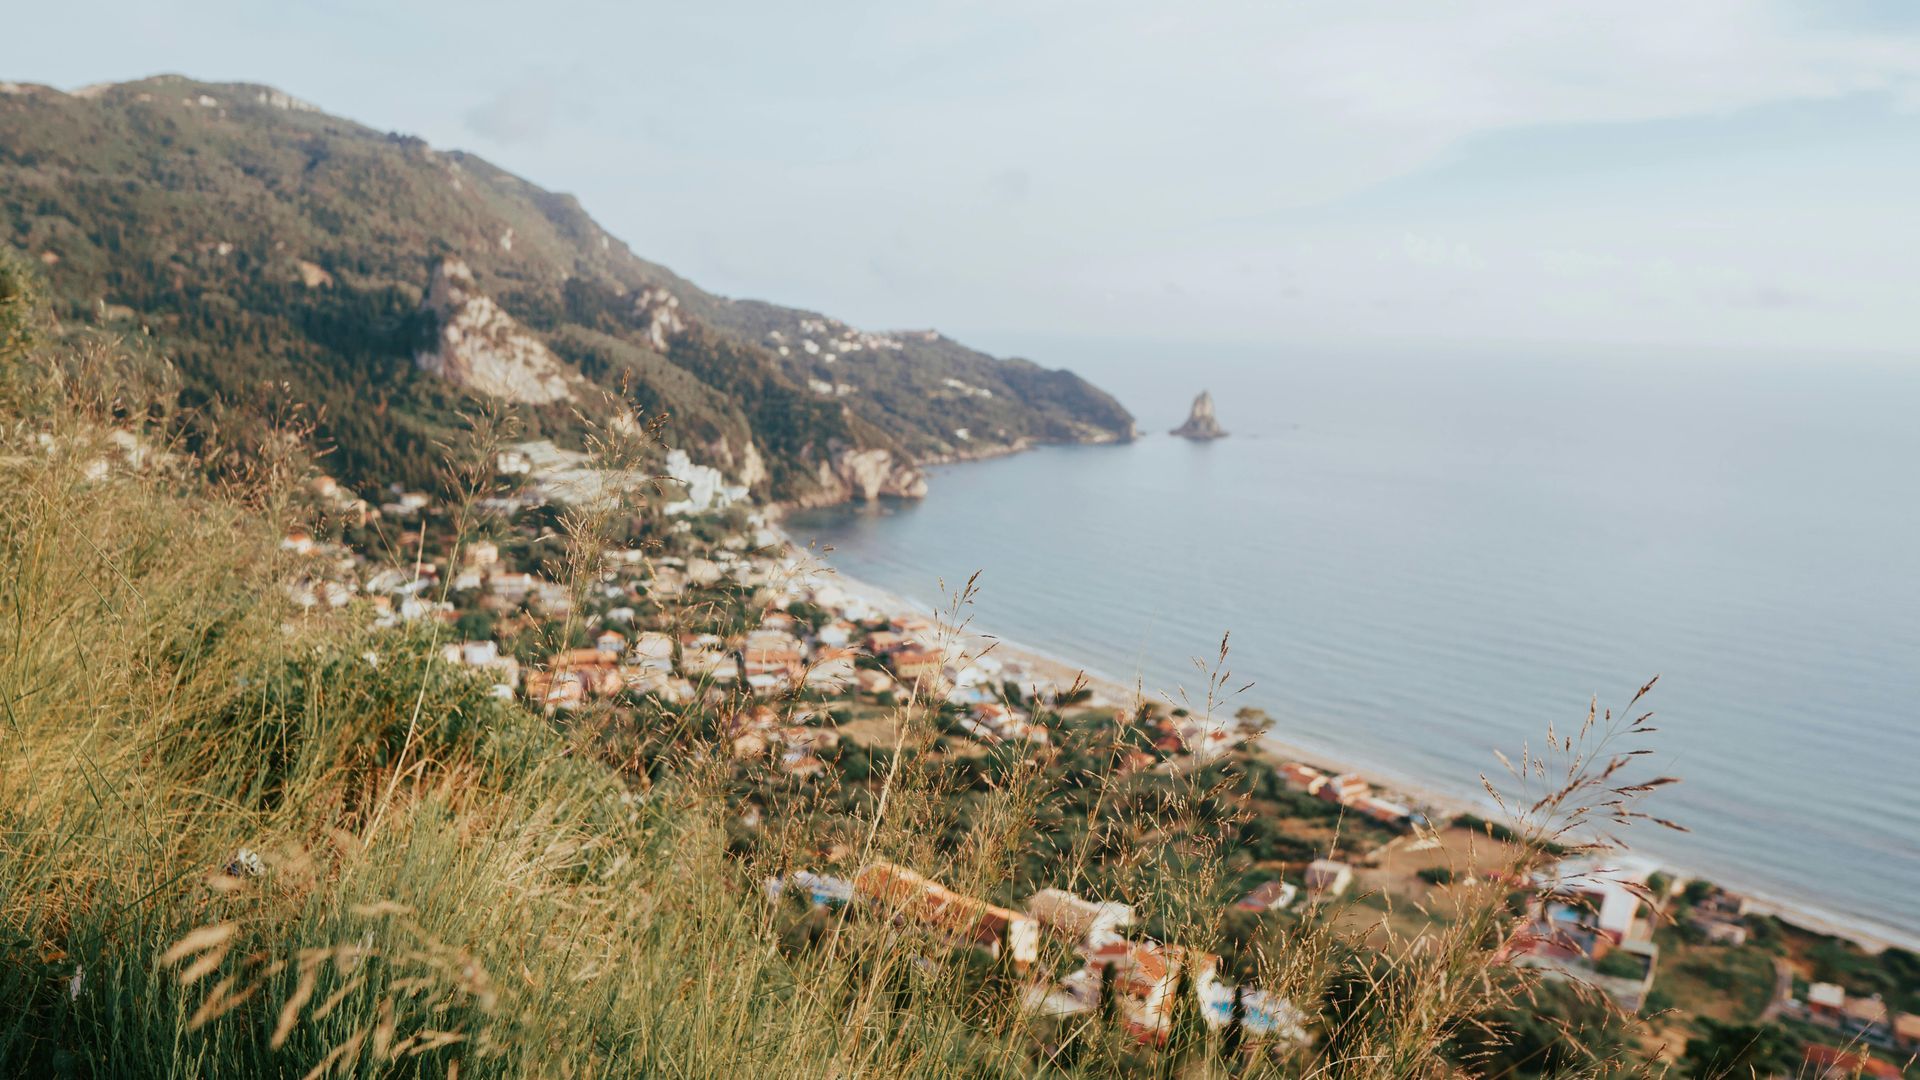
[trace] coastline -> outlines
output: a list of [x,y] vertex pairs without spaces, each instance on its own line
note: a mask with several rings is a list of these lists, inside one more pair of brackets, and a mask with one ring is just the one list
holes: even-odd
[[[973,626],[963,613],[960,626],[954,626],[945,611],[846,574],[821,553],[798,546],[777,522],[772,526],[808,576],[825,574],[842,592],[889,616],[918,616],[935,620],[954,647],[970,658],[987,652],[1064,687],[1078,680],[1095,694],[1093,704],[1131,708],[1148,701],[1177,706],[1173,698],[1151,691],[1140,676],[1130,682],[1100,670]],[[1491,798],[1483,793],[1476,797],[1404,773],[1389,766],[1288,741],[1270,732],[1259,739],[1259,750],[1275,759],[1305,762],[1333,773],[1350,772],[1365,774],[1380,789],[1418,808],[1450,815],[1473,814],[1488,817],[1499,813]],[[1709,879],[1749,897],[1756,912],[1770,915],[1800,930],[1845,939],[1872,953],[1890,947],[1920,949],[1920,935],[1908,935],[1827,910],[1818,904],[1784,899],[1735,876],[1716,874]],[[1706,877],[1662,856],[1644,853],[1657,860],[1662,870],[1679,879]]]

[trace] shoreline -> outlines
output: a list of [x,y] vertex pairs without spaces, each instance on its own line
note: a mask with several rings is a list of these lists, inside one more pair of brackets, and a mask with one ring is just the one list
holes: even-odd
[[[944,634],[970,658],[988,651],[1064,687],[1078,679],[1095,694],[1091,707],[1137,705],[1146,701],[1174,705],[1172,698],[1149,691],[1142,676],[1128,682],[1100,670],[973,626],[969,620],[953,627],[942,610],[849,575],[820,553],[797,545],[776,520],[772,526],[803,568],[803,575],[823,575],[845,593],[887,616],[910,615],[934,619]],[[1336,773],[1353,772],[1365,775],[1380,789],[1420,808],[1455,815],[1464,813],[1487,817],[1500,813],[1489,796],[1475,797],[1408,775],[1392,767],[1355,759],[1336,751],[1319,750],[1275,736],[1271,730],[1257,740],[1258,751],[1276,759],[1298,761]],[[1788,900],[1733,876],[1699,874],[1665,857],[1643,852],[1656,860],[1661,870],[1678,879],[1702,877],[1748,896],[1756,913],[1766,914],[1803,931],[1844,939],[1872,953],[1889,947],[1920,949],[1920,934],[1905,934],[1895,928],[1860,924],[1858,919],[1827,910],[1816,902]]]

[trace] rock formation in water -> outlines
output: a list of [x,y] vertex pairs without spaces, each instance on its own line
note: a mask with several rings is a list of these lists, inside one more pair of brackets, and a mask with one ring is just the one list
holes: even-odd
[[1207,440],[1225,437],[1228,433],[1220,427],[1215,416],[1214,404],[1209,392],[1203,390],[1194,400],[1188,417],[1184,423],[1171,431],[1171,435],[1196,440]]

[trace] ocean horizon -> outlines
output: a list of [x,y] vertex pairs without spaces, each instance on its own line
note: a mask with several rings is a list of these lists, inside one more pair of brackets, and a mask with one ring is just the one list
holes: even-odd
[[[1920,377],[1890,368],[1549,363],[1463,358],[1446,364],[1238,362],[1089,371],[1141,414],[1145,435],[1129,445],[1060,447],[932,469],[928,499],[794,514],[787,530],[849,576],[934,608],[978,571],[974,627],[1196,705],[1223,635],[1231,634],[1229,712],[1245,704],[1270,713],[1278,740],[1471,800],[1484,797],[1478,777],[1504,780],[1496,749],[1511,757],[1583,722],[1590,701],[1618,710],[1655,674],[1652,769],[1684,778],[1647,807],[1692,831],[1637,827],[1623,837],[1638,851],[1873,937],[1920,943],[1911,897],[1920,893],[1920,736],[1912,702],[1920,701],[1920,487],[1907,470],[1920,445],[1901,403],[1920,400]],[[1197,444],[1165,435],[1200,389],[1212,390],[1228,439]]]

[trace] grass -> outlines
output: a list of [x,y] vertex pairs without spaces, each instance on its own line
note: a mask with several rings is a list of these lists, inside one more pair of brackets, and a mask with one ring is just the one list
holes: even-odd
[[[799,793],[790,813],[768,813],[763,844],[744,859],[730,842],[733,772],[718,718],[695,708],[649,720],[675,752],[665,770],[627,768],[591,712],[557,726],[438,660],[441,629],[369,631],[365,611],[303,616],[281,594],[289,568],[276,543],[297,510],[298,430],[284,459],[256,456],[219,487],[186,455],[131,464],[110,433],[160,439],[168,386],[103,374],[120,352],[46,334],[17,297],[21,278],[0,273],[0,349],[13,350],[0,417],[0,816],[0,1074],[104,1077],[770,1075],[858,1077],[1278,1075],[1381,1080],[1448,1075],[1500,1041],[1488,1018],[1524,1006],[1534,984],[1500,960],[1520,923],[1499,884],[1452,885],[1444,921],[1402,920],[1405,899],[1376,895],[1255,927],[1239,956],[1259,988],[1297,1003],[1314,1041],[1254,1048],[1205,1032],[1182,996],[1164,1046],[1148,1046],[1098,1015],[1049,1021],[1018,1010],[1018,983],[968,949],[881,919],[808,913],[761,899],[759,881],[837,850],[853,865],[890,858],[978,896],[1005,883],[1026,829],[1060,796],[1040,768],[1014,763],[956,820],[939,764],[923,753],[887,753],[858,799]],[[1056,861],[1061,884],[1084,885],[1094,860],[1161,939],[1202,950],[1221,949],[1221,915],[1243,882],[1225,870],[1235,800],[1209,770],[1194,770],[1135,814],[1096,814]],[[1522,876],[1582,825],[1628,823],[1637,789],[1614,776],[1626,760],[1607,748],[1640,723],[1598,716],[1513,772],[1518,807],[1504,871]],[[562,572],[583,596],[612,511],[569,514]],[[1563,1024],[1554,1075],[1620,1075],[1636,1067]],[[1139,782],[1099,769],[1084,777],[1098,809],[1137,805]],[[926,738],[927,710],[897,709],[890,727],[896,749]],[[1356,910],[1396,911],[1369,945],[1341,931]],[[946,625],[964,622],[964,589]],[[1045,963],[1070,963],[1053,943]]]

